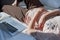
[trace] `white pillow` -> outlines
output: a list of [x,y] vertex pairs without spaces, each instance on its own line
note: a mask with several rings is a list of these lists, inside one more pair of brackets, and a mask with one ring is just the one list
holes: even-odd
[[60,8],[60,0],[40,0],[43,5],[47,7],[54,8]]

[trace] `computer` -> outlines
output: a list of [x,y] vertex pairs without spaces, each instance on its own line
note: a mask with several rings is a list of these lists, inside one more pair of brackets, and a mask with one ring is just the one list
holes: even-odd
[[18,33],[19,32],[21,32],[26,29],[26,25],[15,18],[11,17],[3,20],[2,21],[0,24],[0,29],[1,29],[12,35],[14,35]]

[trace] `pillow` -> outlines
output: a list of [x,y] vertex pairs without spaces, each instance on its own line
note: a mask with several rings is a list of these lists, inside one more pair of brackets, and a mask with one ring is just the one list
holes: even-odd
[[60,0],[40,0],[43,5],[47,7],[45,8],[57,9],[58,8],[59,10],[60,6]]

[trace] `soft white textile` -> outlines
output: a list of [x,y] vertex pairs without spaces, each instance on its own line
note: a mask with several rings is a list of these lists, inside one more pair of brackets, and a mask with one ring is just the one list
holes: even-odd
[[60,0],[40,0],[41,2],[45,7],[45,8],[50,9],[59,9],[60,7]]
[[56,17],[50,19],[46,21],[45,26],[44,24],[43,32],[49,33],[60,34],[60,16],[56,16]]

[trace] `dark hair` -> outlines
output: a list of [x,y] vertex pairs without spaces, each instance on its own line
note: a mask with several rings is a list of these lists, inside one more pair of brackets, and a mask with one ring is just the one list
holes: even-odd
[[24,0],[25,3],[28,9],[32,7],[39,7],[43,6],[39,0]]
[[19,3],[23,1],[24,0],[17,0],[17,7]]
[[22,2],[24,0],[17,0],[18,2]]
[[15,0],[1,0],[1,5],[12,5],[10,4],[14,3]]
[[10,5],[16,0],[0,0],[0,11],[4,5]]

